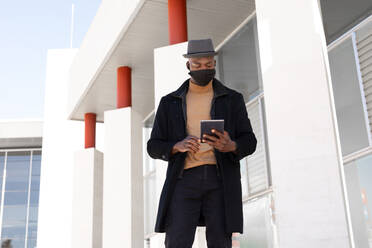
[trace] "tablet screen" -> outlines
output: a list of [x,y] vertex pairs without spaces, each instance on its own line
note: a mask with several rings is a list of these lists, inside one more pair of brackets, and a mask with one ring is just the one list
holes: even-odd
[[222,119],[217,119],[215,120],[201,120],[200,123],[201,136],[200,137],[201,143],[206,143],[204,142],[203,141],[203,135],[206,134],[213,136],[217,138],[219,137],[215,134],[210,131],[213,129],[215,129],[221,132],[222,134],[224,131],[224,120]]

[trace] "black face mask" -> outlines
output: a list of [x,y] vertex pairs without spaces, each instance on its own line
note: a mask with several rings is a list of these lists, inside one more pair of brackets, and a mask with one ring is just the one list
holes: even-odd
[[188,74],[192,77],[196,84],[197,84],[200,86],[206,86],[214,77],[216,72],[215,68],[211,69],[195,70],[190,71]]

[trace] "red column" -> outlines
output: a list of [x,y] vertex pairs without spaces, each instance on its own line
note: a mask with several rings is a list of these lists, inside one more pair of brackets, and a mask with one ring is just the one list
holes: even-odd
[[121,108],[131,106],[131,68],[127,66],[122,66],[117,68],[117,108]]
[[94,113],[86,113],[84,114],[85,130],[85,148],[95,147],[95,142],[96,124],[96,114]]
[[168,19],[169,37],[169,41],[170,45],[184,42],[188,40],[187,27],[187,19],[186,4],[186,0],[168,0]]

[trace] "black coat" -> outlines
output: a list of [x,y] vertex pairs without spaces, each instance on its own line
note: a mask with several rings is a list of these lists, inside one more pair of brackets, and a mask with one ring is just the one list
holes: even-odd
[[[212,82],[213,86],[214,94],[210,111],[211,119],[224,119],[224,128],[229,134],[231,139],[237,143],[237,154],[230,152],[221,152],[214,148],[218,169],[222,178],[224,193],[226,225],[226,231],[243,233],[243,220],[241,178],[240,169],[240,160],[248,155],[252,154],[256,149],[257,140],[252,130],[251,124],[247,113],[244,99],[241,93],[222,84],[218,79],[214,78]],[[189,83],[188,78],[178,89],[162,97],[156,112],[154,123],[150,138],[147,143],[147,151],[150,157],[157,159],[161,159],[168,162],[166,177],[161,194],[159,203],[155,228],[155,232],[165,232],[165,223],[167,211],[174,190],[177,177],[183,172],[184,162],[187,152],[178,152],[172,155],[170,154],[174,144],[182,140],[187,137],[186,126],[187,117],[186,114],[186,95]],[[204,217],[201,215],[198,226],[205,226]]]

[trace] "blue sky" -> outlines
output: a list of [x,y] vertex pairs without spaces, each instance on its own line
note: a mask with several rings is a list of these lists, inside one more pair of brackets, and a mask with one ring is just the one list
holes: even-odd
[[14,0],[12,1],[2,1],[0,11],[0,28],[1,32],[0,47],[0,119],[35,118],[43,118],[44,91],[46,71],[46,61],[47,49],[62,48],[70,48],[71,5],[74,4],[74,23],[73,48],[79,47],[99,7],[101,0],[84,0],[68,1],[57,0],[51,1],[43,0],[24,1]]

